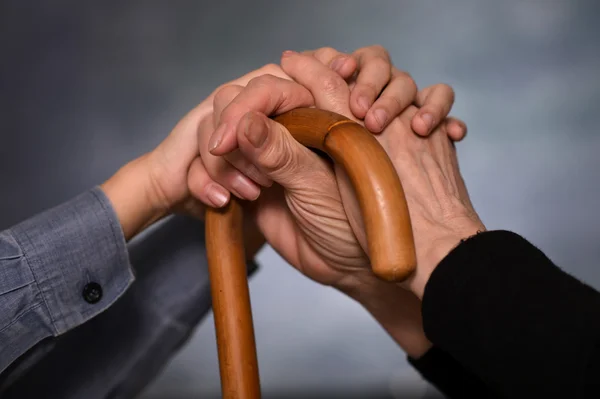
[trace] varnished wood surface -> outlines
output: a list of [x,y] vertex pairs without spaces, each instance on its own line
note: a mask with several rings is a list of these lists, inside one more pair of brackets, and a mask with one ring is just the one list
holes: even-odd
[[358,198],[365,226],[369,248],[369,255],[374,273],[381,278],[390,281],[404,281],[416,268],[416,257],[411,223],[403,189],[394,167],[385,151],[371,133],[360,125],[338,114],[322,110],[301,108],[294,110],[273,119],[285,126],[300,143],[326,152],[334,161],[342,166],[349,176]]
[[243,218],[241,206],[233,197],[229,204],[223,209],[207,209],[205,222],[207,255],[209,267],[212,300],[223,398],[248,399],[260,398],[260,386],[254,333],[247,276],[243,236]]
[[[356,123],[340,115],[331,112],[307,108],[290,111],[273,119],[284,125],[299,143],[325,152],[346,170],[357,195],[366,229],[370,259],[374,273],[379,277],[388,281],[404,281],[416,268],[416,258],[411,224],[402,185],[388,156],[372,134]],[[231,203],[222,210],[208,209],[206,215],[206,237],[214,315],[218,349],[223,397],[233,399],[260,398],[259,376],[244,253],[242,209],[237,200],[232,199]]]

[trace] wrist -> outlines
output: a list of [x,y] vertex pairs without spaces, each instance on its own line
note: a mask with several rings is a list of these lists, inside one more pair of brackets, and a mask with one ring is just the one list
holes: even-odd
[[432,343],[426,338],[423,328],[421,313],[421,301],[409,291],[394,284],[379,279],[368,270],[363,274],[355,275],[351,284],[347,284],[342,288],[338,287],[339,290],[362,305],[405,352],[412,358],[419,358],[432,347]]
[[448,233],[436,239],[429,240],[430,244],[429,249],[424,252],[423,261],[419,261],[419,264],[415,273],[407,282],[401,285],[406,286],[422,301],[425,289],[431,275],[444,258],[445,258],[466,239],[486,230],[482,222],[478,220],[459,221]]
[[144,155],[128,163],[121,168],[110,178],[100,186],[111,203],[121,225],[126,240],[129,240],[144,229],[168,214],[168,212],[155,197],[152,179],[150,178],[148,164],[148,156]]

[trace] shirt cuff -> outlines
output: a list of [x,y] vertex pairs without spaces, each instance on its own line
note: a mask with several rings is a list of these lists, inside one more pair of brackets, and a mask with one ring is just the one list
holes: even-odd
[[464,399],[473,398],[482,399],[490,397],[486,387],[477,377],[466,369],[453,358],[437,347],[434,346],[418,359],[407,357],[408,363],[412,365],[422,376],[426,380],[448,398],[456,398]]
[[30,268],[51,322],[54,335],[60,335],[81,324],[105,310],[121,296],[135,279],[130,265],[126,243],[117,216],[108,199],[100,188],[96,187],[67,202],[30,219],[12,228],[11,233],[19,245]]

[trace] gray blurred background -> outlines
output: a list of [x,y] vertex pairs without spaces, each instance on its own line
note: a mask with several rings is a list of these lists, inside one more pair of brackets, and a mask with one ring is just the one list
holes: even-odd
[[[283,1],[213,2],[191,1],[104,1],[100,2],[0,0],[0,119],[3,128],[0,149],[0,229],[53,205],[107,179],[122,164],[151,149],[165,137],[178,119],[220,84],[269,62],[277,62],[283,49],[302,50],[328,46],[347,51],[373,43],[387,46],[397,66],[410,72],[421,87],[438,82],[451,83],[458,95],[453,114],[468,122],[469,136],[459,147],[460,163],[475,205],[489,229],[511,229],[525,236],[571,273],[598,288],[600,284],[598,265],[600,229],[600,185],[598,181],[600,140],[597,117],[600,107],[600,36],[598,3],[568,0],[560,1]],[[359,306],[338,293],[305,280],[268,248],[258,256],[263,267],[250,281],[263,388],[265,392],[368,390],[400,398],[408,389],[416,396],[432,391],[407,364],[403,353]],[[172,397],[208,397],[220,392],[212,317],[205,318],[193,338],[142,396],[146,399]]]

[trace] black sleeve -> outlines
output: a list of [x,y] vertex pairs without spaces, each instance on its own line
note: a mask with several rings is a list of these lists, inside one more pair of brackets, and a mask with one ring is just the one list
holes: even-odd
[[426,380],[431,384],[447,398],[456,399],[488,399],[495,398],[482,381],[472,373],[467,370],[453,358],[439,348],[434,346],[422,356],[416,359],[408,357],[408,361],[421,375]]
[[517,234],[504,231],[496,231],[479,234],[463,242],[446,257],[433,272],[425,289],[422,308],[425,333],[432,342],[480,380],[499,398],[600,398],[600,293],[562,271],[538,249]]

